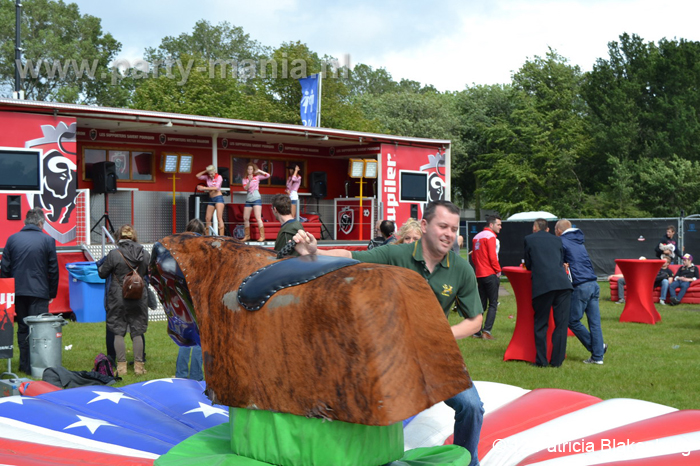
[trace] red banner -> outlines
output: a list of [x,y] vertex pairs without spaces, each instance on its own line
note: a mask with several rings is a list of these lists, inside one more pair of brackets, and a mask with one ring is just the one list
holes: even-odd
[[11,359],[13,356],[13,325],[15,313],[14,306],[15,297],[14,288],[14,278],[4,278],[0,280],[0,359]]
[[[404,146],[382,145],[381,162],[382,171],[381,176],[381,183],[382,189],[380,196],[383,201],[383,207],[380,218],[395,221],[398,229],[409,217],[421,219],[424,207],[427,202],[446,199],[447,191],[445,153],[433,148],[411,147]],[[408,199],[412,196],[415,197],[420,190],[426,198],[422,200]],[[415,185],[420,182],[425,184],[425,189]]]

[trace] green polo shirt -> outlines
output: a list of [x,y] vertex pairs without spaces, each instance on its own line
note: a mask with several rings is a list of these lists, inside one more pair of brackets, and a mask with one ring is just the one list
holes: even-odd
[[427,268],[422,253],[422,244],[420,239],[412,244],[389,245],[366,251],[352,251],[352,258],[364,262],[392,265],[406,268],[415,271],[426,279],[447,316],[452,305],[456,301],[456,308],[463,317],[468,318],[476,317],[483,312],[476,279],[473,269],[467,261],[450,251],[440,263],[436,265],[431,274]]
[[[298,220],[292,219],[282,224],[282,225],[276,239],[274,250],[278,252],[290,241],[292,240],[294,236],[299,230],[304,230],[302,225]],[[292,257],[299,256],[299,254],[295,249],[291,255]]]

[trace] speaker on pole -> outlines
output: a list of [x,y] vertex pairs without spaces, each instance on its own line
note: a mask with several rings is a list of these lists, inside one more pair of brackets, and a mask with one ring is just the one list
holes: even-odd
[[117,179],[115,162],[106,161],[104,162],[94,163],[92,167],[92,172],[93,188],[95,193],[113,193],[117,192]]
[[223,167],[219,167],[218,166],[217,171],[220,176],[222,176],[223,181],[222,184],[221,188],[230,188],[229,168]]
[[309,174],[310,180],[310,184],[311,194],[313,198],[320,199],[327,197],[327,176],[326,172],[316,171],[318,172],[312,172]]

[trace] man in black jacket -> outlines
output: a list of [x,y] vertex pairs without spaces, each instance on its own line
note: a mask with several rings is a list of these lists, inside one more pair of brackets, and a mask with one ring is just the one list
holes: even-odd
[[660,259],[663,254],[669,255],[673,260],[676,256],[677,252],[679,254],[681,253],[676,251],[677,243],[674,238],[676,231],[675,226],[669,225],[666,230],[666,236],[663,237],[656,246],[655,249],[656,256]]
[[[679,305],[691,283],[699,279],[700,277],[700,273],[697,267],[692,262],[694,257],[688,253],[683,256],[683,264],[675,273],[673,280],[670,284],[669,289],[670,301],[671,305]],[[675,290],[679,288],[681,290],[677,293]]]
[[[536,352],[536,365],[542,367],[549,365],[556,367],[561,366],[565,357],[571,298],[573,288],[564,268],[564,253],[561,238],[549,233],[548,222],[543,219],[536,219],[533,226],[533,234],[525,236],[525,250],[524,259],[526,268],[532,272],[532,303],[534,311],[534,325]],[[547,333],[550,310],[552,308],[555,326],[552,336],[552,345],[551,362],[547,358]]]
[[27,374],[31,374],[31,367],[28,337],[29,331],[28,325],[24,321],[24,317],[41,315],[49,312],[49,304],[57,295],[59,276],[55,240],[42,231],[45,219],[44,213],[41,208],[35,208],[28,211],[25,218],[25,225],[22,230],[9,237],[4,248],[0,265],[0,278],[14,278],[15,284],[15,307],[16,315],[15,320],[18,326],[18,343],[20,351],[20,370]]

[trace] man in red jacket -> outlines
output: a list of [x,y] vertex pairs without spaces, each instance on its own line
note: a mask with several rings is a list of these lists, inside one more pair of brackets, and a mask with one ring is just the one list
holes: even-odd
[[473,238],[472,259],[477,279],[480,298],[486,318],[482,331],[474,334],[474,338],[481,338],[487,340],[493,340],[492,329],[496,317],[498,302],[498,292],[500,285],[501,268],[498,259],[499,244],[497,236],[502,227],[502,222],[500,217],[496,215],[490,215],[486,217],[488,225]]

